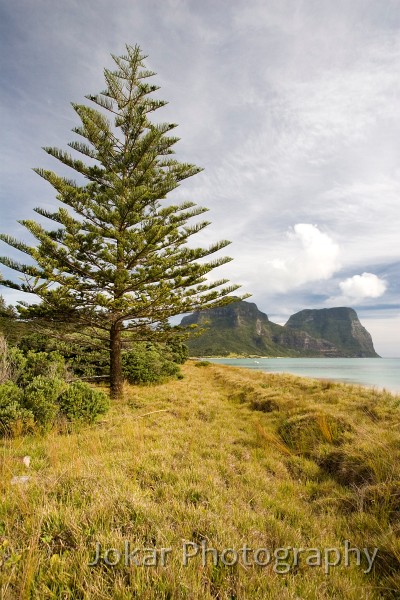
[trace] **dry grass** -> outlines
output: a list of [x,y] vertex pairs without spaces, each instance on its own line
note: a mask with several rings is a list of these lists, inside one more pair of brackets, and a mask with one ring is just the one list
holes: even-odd
[[[0,450],[0,556],[1,600],[34,599],[127,599],[308,599],[397,598],[400,584],[399,506],[400,478],[399,407],[395,397],[362,388],[279,375],[270,375],[215,365],[197,369],[190,362],[183,367],[184,379],[153,387],[127,388],[125,401],[115,406],[98,425],[68,434],[51,434],[3,441]],[[199,556],[182,565],[182,545],[185,540],[217,549],[266,548],[343,548],[344,539],[361,548],[380,548],[371,573],[365,574],[366,564],[357,567],[355,561],[332,568],[327,576],[323,567],[310,567],[303,561],[282,574],[273,559],[268,566],[212,564],[211,553],[203,566]],[[164,566],[107,565],[102,561],[91,568],[96,543],[122,551],[125,541],[143,557],[143,548],[171,548]],[[11,485],[12,476],[30,474],[28,484]],[[20,458],[31,455],[31,467],[28,472]]]

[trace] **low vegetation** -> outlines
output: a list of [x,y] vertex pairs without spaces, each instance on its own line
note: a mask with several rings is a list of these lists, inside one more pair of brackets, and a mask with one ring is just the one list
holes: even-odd
[[[130,599],[305,599],[309,600],[397,598],[400,585],[400,500],[399,397],[365,388],[282,375],[274,375],[209,364],[197,369],[193,360],[181,366],[183,377],[154,386],[125,386],[124,401],[117,402],[93,425],[74,430],[2,439],[0,457],[0,555],[1,599]],[[251,549],[269,549],[272,559],[264,566],[255,564],[251,552],[247,564],[241,559],[231,565],[221,559],[223,549],[241,550],[245,546]],[[311,566],[306,561],[307,549],[336,549],[340,550],[342,560],[335,566]],[[183,564],[183,544],[210,550],[203,565],[200,553]],[[342,559],[346,543],[360,550],[360,565],[353,549],[348,567]],[[124,546],[129,544],[137,564],[125,565]],[[160,549],[170,549],[163,567]],[[29,470],[22,461],[25,456],[31,457]],[[30,478],[14,484],[16,475]],[[378,547],[372,566],[367,560]],[[297,560],[293,549],[304,549]],[[219,554],[214,565],[212,547]],[[157,548],[156,558],[149,552]],[[144,566],[145,556],[151,564]]]
[[108,410],[109,398],[105,392],[93,389],[88,383],[81,381],[69,381],[73,375],[69,372],[63,356],[56,352],[36,352],[29,350],[24,353],[18,346],[9,346],[4,337],[0,336],[0,437],[7,437],[36,432],[42,434],[47,431],[62,426],[66,421],[73,422],[93,423],[99,415],[103,414]]
[[171,345],[140,342],[133,345],[133,347],[122,355],[124,377],[130,384],[151,384],[160,383],[170,378],[180,378],[180,372],[179,364],[183,364],[187,357],[187,347],[182,344]]
[[[25,433],[42,432],[65,426],[65,422],[94,423],[97,417],[107,411],[109,406],[108,394],[101,390],[95,389],[81,378],[103,381],[109,379],[109,369],[107,369],[107,351],[93,353],[87,346],[78,344],[73,354],[70,345],[35,334],[28,334],[19,339],[17,345],[10,345],[0,333],[0,437],[18,435]],[[157,384],[172,378],[181,378],[180,365],[187,360],[187,348],[179,339],[172,339],[167,343],[139,342],[131,344],[129,349],[122,352],[123,372],[124,377],[130,384]]]

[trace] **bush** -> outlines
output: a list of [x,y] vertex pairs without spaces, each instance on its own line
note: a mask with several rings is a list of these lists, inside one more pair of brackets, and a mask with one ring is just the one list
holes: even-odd
[[63,352],[67,363],[77,377],[101,377],[106,379],[109,375],[109,352],[107,348],[100,349],[92,347],[88,343],[85,347],[82,343],[69,346],[71,347]]
[[0,385],[0,435],[15,435],[19,433],[23,433],[33,428],[33,414],[21,405],[23,393],[17,385],[10,380]]
[[23,371],[18,379],[18,383],[24,387],[25,387],[31,383],[35,377],[42,376],[49,378],[63,379],[66,374],[66,368],[63,356],[56,352],[40,352],[28,351],[26,355],[26,360]]
[[0,334],[0,384],[8,380],[17,381],[22,372],[25,367],[26,360],[21,350],[15,347],[10,347],[2,334]]
[[69,336],[69,339],[58,339],[54,336],[50,337],[35,333],[31,333],[24,336],[19,342],[18,346],[27,354],[29,350],[37,352],[44,352],[48,353],[55,352],[63,357],[68,368],[78,377],[102,376],[107,377],[109,374],[109,352],[107,348],[102,345],[101,346],[91,343],[87,335],[83,335],[79,333]]
[[93,389],[88,383],[77,381],[70,384],[58,399],[58,404],[62,413],[71,421],[80,421],[86,423],[93,423],[98,415],[103,414],[109,409],[109,400],[106,393]]
[[33,379],[31,383],[27,385],[24,391],[23,403],[24,407],[30,410],[34,416],[36,422],[44,429],[50,429],[54,424],[59,411],[59,407],[57,403],[57,399],[64,390],[67,384],[62,380],[58,378],[51,378],[40,375]]
[[8,348],[8,353],[9,375],[10,379],[15,382],[18,382],[23,375],[26,365],[26,358],[23,352],[19,348],[14,346]]
[[131,350],[123,354],[123,374],[129,383],[134,384],[144,384],[159,383],[170,377],[178,377],[180,371],[178,365],[171,360],[171,355],[167,348],[146,343],[142,342],[136,344]]
[[175,363],[179,364],[183,364],[187,361],[189,354],[189,350],[187,345],[182,342],[178,339],[174,339],[167,342],[166,346],[171,356],[171,360]]
[[83,422],[92,423],[99,414],[106,412],[109,405],[108,398],[104,393],[94,390],[87,383],[79,382],[68,385],[64,379],[67,372],[63,356],[57,352],[36,352],[29,350],[25,353],[18,348],[9,348],[4,340],[4,344],[0,344],[0,435],[12,435],[30,430],[37,424],[42,430],[48,430],[55,424],[58,414],[62,413],[71,421],[78,420]]

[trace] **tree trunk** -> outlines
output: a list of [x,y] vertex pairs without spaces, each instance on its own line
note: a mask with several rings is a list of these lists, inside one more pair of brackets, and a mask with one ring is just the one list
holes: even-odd
[[121,399],[123,394],[123,377],[122,373],[121,350],[122,345],[121,342],[121,323],[111,325],[110,336],[110,393],[112,399]]

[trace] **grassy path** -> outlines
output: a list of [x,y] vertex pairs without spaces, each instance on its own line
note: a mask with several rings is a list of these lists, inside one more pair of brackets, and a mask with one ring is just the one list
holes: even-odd
[[[217,366],[198,368],[189,363],[183,367],[184,379],[155,387],[127,388],[125,402],[115,406],[98,425],[68,434],[3,441],[0,451],[1,468],[0,553],[1,600],[44,599],[191,599],[355,599],[396,598],[400,584],[399,569],[399,416],[398,401],[392,396],[338,384],[257,373]],[[355,552],[349,554],[349,567],[344,564],[345,539],[361,550],[359,566]],[[31,478],[27,484],[11,485],[11,477],[27,473]],[[379,552],[371,568],[363,547],[371,557],[375,546]],[[95,566],[90,566],[100,545],[102,557]],[[29,472],[21,459],[25,455],[32,456]],[[184,559],[183,551],[197,556]],[[127,543],[132,554],[125,558]]]

